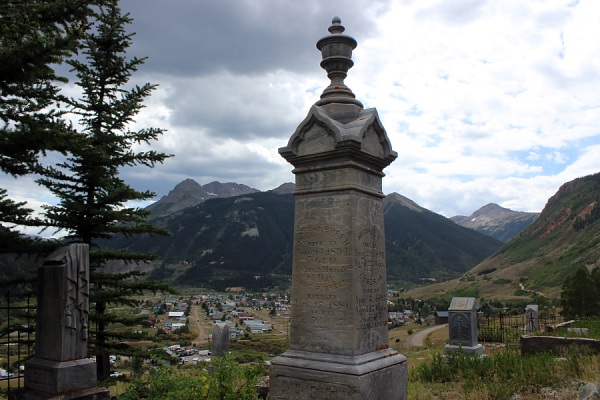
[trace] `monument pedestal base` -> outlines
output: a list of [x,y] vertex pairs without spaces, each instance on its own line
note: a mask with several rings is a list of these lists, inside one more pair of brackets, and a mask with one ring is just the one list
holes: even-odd
[[110,390],[106,388],[93,387],[95,388],[81,389],[58,394],[52,394],[38,391],[33,389],[23,388],[9,392],[8,396],[8,400],[110,400]]
[[37,358],[33,358],[25,363],[25,387],[50,394],[57,394],[76,390],[94,388],[96,385],[96,364],[94,360],[88,359],[83,359],[60,362]]
[[444,349],[444,353],[447,355],[453,352],[461,352],[475,355],[479,355],[482,356],[484,352],[484,350],[483,345],[479,344],[475,345],[477,346],[467,346],[449,345],[445,345]]
[[357,400],[370,399],[403,400],[407,399],[407,366],[405,357],[390,349],[385,349],[354,357],[330,354],[288,350],[283,355],[272,360],[269,399],[274,400],[286,400],[290,399],[307,400],[323,399],[334,400]]

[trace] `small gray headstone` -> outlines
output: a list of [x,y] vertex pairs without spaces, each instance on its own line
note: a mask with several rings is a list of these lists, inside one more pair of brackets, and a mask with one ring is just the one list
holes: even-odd
[[589,329],[587,328],[567,328],[567,331],[570,333],[574,333],[582,335],[588,335],[589,331]]
[[527,305],[525,310],[526,318],[526,330],[527,334],[534,332],[539,331],[540,328],[538,308],[538,305]]
[[227,324],[222,323],[218,323],[214,325],[212,335],[212,357],[221,357],[227,354],[229,351],[230,340],[229,327]]
[[449,334],[449,343],[445,348],[446,353],[453,351],[460,350],[464,352],[478,354],[483,354],[483,346],[477,342],[477,319],[475,303],[475,298],[461,297],[456,297],[452,299],[448,312]]

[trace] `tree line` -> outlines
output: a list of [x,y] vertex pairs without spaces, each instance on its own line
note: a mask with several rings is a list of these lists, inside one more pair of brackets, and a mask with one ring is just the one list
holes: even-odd
[[[37,184],[54,195],[58,203],[45,205],[39,216],[24,202],[13,201],[7,189],[0,187],[0,252],[48,254],[58,246],[73,243],[90,244],[90,280],[91,320],[95,335],[91,352],[96,355],[99,379],[108,378],[110,371],[109,354],[134,352],[124,346],[117,350],[113,344],[127,339],[129,332],[110,329],[117,322],[127,325],[137,324],[137,318],[124,318],[110,312],[111,306],[137,304],[136,296],[148,291],[172,291],[167,284],[140,279],[142,274],[136,271],[109,273],[102,268],[110,261],[142,262],[154,259],[155,255],[98,247],[97,241],[120,235],[156,234],[167,235],[167,231],[146,222],[147,210],[129,206],[130,202],[150,199],[156,195],[152,192],[136,190],[119,177],[123,168],[137,166],[153,167],[164,162],[170,155],[151,150],[151,146],[165,131],[154,126],[132,131],[131,125],[146,99],[157,88],[157,84],[130,85],[131,78],[146,59],[126,56],[134,35],[126,30],[133,20],[119,8],[119,0],[2,0],[0,6],[0,171],[17,179],[33,175]],[[18,227],[36,227],[42,230],[48,229],[63,235],[60,241],[35,240],[20,234]],[[59,65],[68,67],[81,94],[75,97],[65,95],[62,89],[70,81],[60,73]]]
[[561,303],[564,315],[586,317],[600,315],[600,266],[595,267],[590,271],[586,266],[581,266],[576,270],[575,274],[565,280],[562,287],[561,296]]

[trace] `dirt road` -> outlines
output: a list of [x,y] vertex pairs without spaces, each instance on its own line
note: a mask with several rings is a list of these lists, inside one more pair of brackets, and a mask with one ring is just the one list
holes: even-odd
[[535,291],[527,289],[526,289],[522,283],[519,283],[520,289],[526,292],[528,292],[539,295],[543,297],[547,297],[546,295],[540,292]]
[[408,347],[423,347],[426,339],[429,334],[437,330],[449,326],[446,324],[438,325],[426,328],[414,333],[407,338],[405,345]]
[[195,347],[196,346],[208,343],[208,339],[205,339],[209,334],[204,324],[204,320],[205,314],[200,306],[195,305],[191,307],[190,313],[190,317],[191,321],[195,326],[196,331],[197,330],[198,334],[196,338],[193,343]]

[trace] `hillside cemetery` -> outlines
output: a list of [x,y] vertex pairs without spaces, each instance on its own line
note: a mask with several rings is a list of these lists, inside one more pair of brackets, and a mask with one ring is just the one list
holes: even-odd
[[[435,323],[436,305],[402,298],[402,292],[387,291],[386,300],[389,308],[403,311],[387,311],[390,347],[406,355],[410,373],[407,390],[411,393],[431,390],[425,372],[432,373],[459,393],[471,390],[457,373],[450,379],[445,374],[436,363],[436,357],[448,357],[450,370],[461,358],[458,354],[482,359],[480,368],[494,368],[486,363],[499,363],[508,358],[528,365],[530,359],[544,366],[545,382],[554,376],[550,371],[556,369],[578,381],[577,392],[588,390],[599,377],[597,366],[600,338],[600,320],[563,318],[555,308],[528,304],[515,308],[486,308],[484,313],[475,298],[455,298],[439,311],[441,315],[446,310],[466,313],[469,320],[461,319],[453,330],[453,319],[441,320],[439,328],[416,347],[408,347],[409,338]],[[143,299],[141,307],[128,310],[132,314],[144,316],[144,321],[137,328],[143,336],[129,344],[145,351],[141,366],[136,367],[131,357],[116,354],[112,356],[111,393],[133,390],[132,384],[140,379],[151,379],[149,374],[156,368],[169,368],[186,377],[195,370],[202,371],[214,363],[228,362],[231,356],[239,366],[263,365],[262,371],[256,370],[257,392],[266,393],[269,388],[269,372],[273,358],[283,353],[288,346],[289,324],[294,307],[286,293],[215,293],[189,292],[183,296],[153,296]],[[50,364],[43,360],[52,358],[57,346],[44,351],[44,341],[38,343],[37,338],[49,338],[42,330],[50,326],[44,323],[32,324],[36,329],[27,336],[23,318],[17,312],[24,303],[13,303],[8,324],[14,331],[3,329],[10,334],[2,337],[0,349],[12,349],[0,353],[3,370],[4,391],[12,398],[17,398],[23,390],[64,391],[67,381],[57,375],[51,380],[43,381],[38,371]],[[474,319],[477,342],[484,350],[484,356],[467,352],[447,352],[445,347],[468,345],[474,338],[467,335],[472,330],[464,330]],[[521,382],[514,376],[509,376],[503,385],[516,392],[539,391],[538,383]],[[60,312],[68,320],[73,321],[74,311],[67,311],[71,306],[56,306],[41,313]],[[564,370],[560,359],[577,361],[581,376]],[[79,358],[86,366],[95,359],[81,347],[81,352],[67,358]],[[92,387],[75,390],[97,390],[94,383],[88,381]],[[221,353],[225,360],[220,362],[214,353]],[[2,309],[6,310],[7,297],[2,301]],[[43,382],[54,384],[47,388],[40,386]],[[46,274],[40,279],[55,279]],[[51,262],[52,269],[62,265]],[[76,334],[79,341],[86,335]],[[568,390],[555,384],[557,390]],[[77,349],[69,344],[68,351]],[[78,379],[78,385],[87,381]],[[423,350],[428,354],[423,360]]]
[[[328,34],[316,43],[322,58],[321,65],[331,81],[279,153],[292,167],[295,176],[291,287],[271,285],[263,291],[249,291],[237,286],[219,292],[182,284],[179,294],[141,289],[116,307],[109,297],[95,303],[107,305],[110,313],[96,309],[96,321],[91,320],[90,250],[88,244],[71,244],[59,248],[44,260],[35,279],[6,283],[0,305],[0,387],[10,400],[81,399],[209,399],[332,400],[481,399],[600,399],[600,285],[600,268],[578,270],[590,290],[580,291],[573,277],[566,280],[561,307],[533,289],[518,303],[478,298],[476,289],[447,291],[437,299],[402,298],[407,292],[389,286],[384,217],[383,171],[398,157],[375,108],[365,108],[345,83],[357,41],[346,34],[339,18],[334,16]],[[212,261],[206,267],[228,275],[223,261]],[[137,274],[119,283],[123,287],[137,283]],[[242,236],[259,237],[258,228],[248,228]],[[584,219],[576,224],[582,229],[596,220]],[[111,372],[102,377],[99,372],[106,363]],[[248,275],[256,286],[263,277]],[[513,282],[497,279],[497,286]],[[250,202],[246,196],[232,201]],[[117,298],[119,285],[110,294]]]

